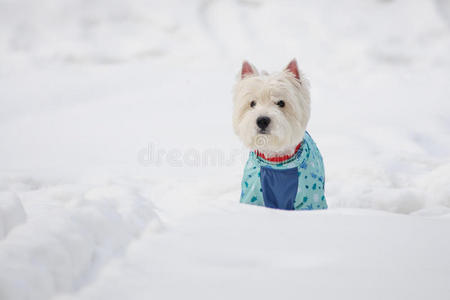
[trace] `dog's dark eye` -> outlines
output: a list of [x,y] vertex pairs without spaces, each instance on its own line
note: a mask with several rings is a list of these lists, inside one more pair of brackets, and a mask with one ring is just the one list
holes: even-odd
[[276,103],[279,107],[284,107],[285,106],[285,102],[282,100],[281,100]]
[[255,101],[251,101],[250,103],[250,107],[255,107],[256,103]]

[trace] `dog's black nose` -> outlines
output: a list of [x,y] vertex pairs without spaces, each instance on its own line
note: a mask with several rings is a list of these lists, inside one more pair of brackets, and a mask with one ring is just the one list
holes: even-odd
[[262,117],[258,117],[256,121],[257,125],[261,130],[265,130],[268,126],[269,125],[271,120],[270,118],[265,116],[260,116]]

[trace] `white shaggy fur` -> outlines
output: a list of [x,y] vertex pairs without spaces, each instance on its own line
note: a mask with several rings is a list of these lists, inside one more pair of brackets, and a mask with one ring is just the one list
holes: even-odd
[[[275,156],[292,154],[298,144],[302,141],[310,115],[310,95],[308,82],[298,70],[294,59],[286,69],[280,72],[270,74],[264,73],[260,75],[255,68],[244,62],[240,78],[236,84],[234,90],[233,126],[235,132],[246,146],[252,150],[257,150],[268,156]],[[260,133],[256,121],[259,116],[268,116],[271,120],[266,133]],[[285,101],[285,106],[280,108],[277,104],[281,100]],[[252,100],[256,102],[255,106],[251,107]],[[294,75],[296,70],[299,78]],[[291,70],[293,64],[295,69]]]

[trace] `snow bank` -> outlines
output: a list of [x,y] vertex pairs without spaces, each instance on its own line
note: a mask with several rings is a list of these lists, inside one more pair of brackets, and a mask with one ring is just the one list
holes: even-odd
[[[126,247],[144,231],[150,223],[157,224],[158,220],[151,202],[131,188],[111,184],[97,187],[60,185],[20,193],[28,215],[27,221],[13,230],[0,245],[0,265],[2,266],[0,274],[0,299],[48,299],[57,292],[66,292],[75,290],[96,274],[97,270],[109,260],[123,252]],[[18,214],[9,209],[9,220]],[[19,209],[19,216],[24,212]]]
[[58,300],[86,299],[141,299],[149,295],[157,299],[279,299],[297,299],[301,297],[308,299],[447,299],[450,294],[448,283],[450,241],[444,237],[450,234],[450,220],[429,219],[418,217],[402,217],[392,214],[364,210],[346,209],[303,213],[270,210],[235,203],[224,210],[211,210],[204,214],[185,219],[182,225],[161,234],[152,235],[133,244],[124,256],[105,267],[95,282],[76,294],[57,297]]
[[0,239],[5,238],[9,231],[15,227],[23,223],[26,219],[26,215],[22,205],[19,199],[15,194],[7,192],[0,192]]

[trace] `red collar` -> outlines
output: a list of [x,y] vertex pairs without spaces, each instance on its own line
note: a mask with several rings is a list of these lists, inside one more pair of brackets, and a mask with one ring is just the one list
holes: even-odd
[[280,156],[268,157],[256,150],[254,152],[257,156],[265,160],[272,162],[281,163],[286,161],[290,159],[294,156],[296,155],[296,154],[299,150],[301,146],[301,141],[297,146],[293,154],[289,155]]

